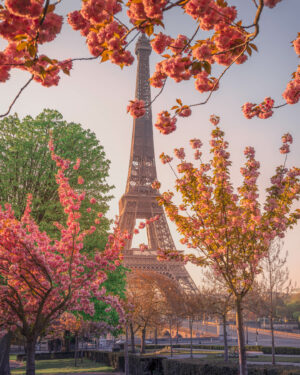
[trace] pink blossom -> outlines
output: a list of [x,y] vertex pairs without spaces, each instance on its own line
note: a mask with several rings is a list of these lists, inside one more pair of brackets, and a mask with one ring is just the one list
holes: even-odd
[[127,107],[127,112],[131,112],[129,113],[135,118],[143,117],[146,111],[145,110],[145,103],[143,100],[139,100],[137,99],[133,101],[130,101],[130,103]]
[[297,104],[300,98],[300,78],[297,78],[296,76],[296,78],[288,83],[286,88],[282,95],[288,104]]
[[220,117],[215,115],[211,115],[210,117],[210,121],[214,126],[218,125],[219,121],[220,121]]
[[197,149],[202,147],[202,143],[200,139],[197,139],[195,138],[190,140],[190,144],[193,149]]
[[96,203],[96,199],[95,198],[91,198],[90,201],[91,204],[95,204]]
[[209,76],[207,72],[205,71],[203,71],[196,76],[195,85],[196,89],[202,93],[205,92],[210,91],[214,91],[218,89],[219,87],[218,81],[213,77],[209,78],[208,76]]
[[82,185],[84,183],[84,179],[80,176],[78,178],[78,182],[77,180],[78,184]]
[[73,167],[74,170],[78,170],[79,169],[81,160],[78,158],[77,157],[76,163]]
[[169,163],[174,159],[168,155],[167,156],[164,152],[159,156],[160,158],[162,163],[165,164]]
[[181,117],[188,117],[190,116],[192,112],[190,108],[191,107],[185,106],[184,106],[180,108],[178,114]]
[[186,158],[185,157],[185,153],[183,148],[177,149],[176,147],[174,150],[174,154],[177,158],[182,159]]
[[170,45],[172,38],[160,32],[160,33],[155,36],[155,37],[151,42],[151,43],[153,50],[159,54],[163,53],[166,47]]
[[293,143],[293,139],[291,134],[289,133],[287,133],[283,135],[282,138],[281,137],[283,143],[288,143],[292,144]]
[[268,8],[272,8],[276,6],[281,0],[264,0],[264,5],[270,7]]
[[203,153],[198,150],[196,150],[194,154],[194,156],[195,160],[199,160],[201,158],[202,154]]
[[142,252],[148,249],[148,246],[145,244],[140,244],[139,246],[141,252],[142,250]]
[[171,133],[176,130],[176,124],[177,120],[175,117],[171,117],[170,113],[166,111],[163,111],[159,113],[157,117],[157,120],[154,126],[163,134],[166,135]]
[[151,186],[153,189],[157,189],[158,190],[161,186],[160,182],[156,180],[151,184]]
[[298,55],[300,55],[300,36],[298,36],[298,38],[293,41],[293,45],[296,53]]
[[290,152],[290,149],[288,144],[286,143],[282,145],[280,149],[280,153],[282,154],[286,154]]

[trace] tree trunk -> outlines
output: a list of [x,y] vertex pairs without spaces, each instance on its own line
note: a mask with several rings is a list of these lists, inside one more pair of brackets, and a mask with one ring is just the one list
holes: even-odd
[[135,353],[135,336],[132,323],[130,323],[130,327],[131,343],[131,352],[134,353]]
[[145,352],[145,342],[146,328],[143,328],[142,330],[141,345],[141,354],[144,354]]
[[193,337],[192,339],[193,331],[193,321],[191,317],[189,320],[190,336],[190,358],[193,358]]
[[242,305],[242,301],[240,296],[236,296],[236,321],[237,331],[238,341],[239,363],[239,368],[240,370],[239,375],[247,375],[247,367],[246,354],[245,341],[243,323]]
[[129,375],[129,363],[128,346],[128,323],[126,323],[125,332],[126,335],[124,349],[125,365],[125,375]]
[[74,363],[75,367],[77,367],[77,363],[78,351],[78,336],[76,333],[75,338],[75,348],[74,359],[75,359]]
[[11,332],[9,331],[8,333],[4,335],[0,341],[0,374],[3,375],[10,375],[9,355],[10,350],[10,346]]
[[172,358],[173,354],[173,350],[172,335],[172,319],[170,319],[169,324],[169,329],[170,337],[169,335],[170,339],[169,339],[170,341],[170,353]]
[[178,333],[179,329],[179,322],[177,319],[176,324],[176,344],[178,344],[178,335],[179,331]]
[[227,364],[229,358],[228,357],[228,348],[227,331],[227,315],[226,312],[223,316],[223,327],[224,345],[224,360]]
[[273,318],[273,314],[271,310],[270,319],[270,325],[271,333],[272,349],[272,365],[275,365],[275,344],[274,333]]
[[27,338],[26,345],[26,375],[35,375],[35,351],[36,339],[31,337],[32,338]]

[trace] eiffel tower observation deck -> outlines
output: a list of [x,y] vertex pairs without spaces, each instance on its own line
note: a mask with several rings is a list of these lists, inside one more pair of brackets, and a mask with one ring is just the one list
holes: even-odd
[[150,42],[143,33],[137,42],[135,51],[138,63],[137,69],[136,88],[136,99],[144,100],[146,105],[146,114],[141,118],[134,119],[132,137],[129,167],[128,175],[125,194],[121,198],[119,202],[120,228],[132,234],[136,223],[136,219],[149,219],[159,214],[159,220],[151,223],[147,225],[148,250],[142,252],[137,248],[132,248],[132,241],[128,241],[124,251],[124,266],[134,270],[158,272],[178,282],[182,288],[193,292],[197,289],[185,267],[182,263],[173,261],[165,261],[161,262],[157,260],[157,249],[175,249],[175,245],[171,235],[164,211],[162,207],[158,205],[157,200],[159,196],[158,190],[152,188],[152,184],[157,178],[154,148],[152,116],[151,105],[151,94],[149,80],[150,76],[149,67],[149,60],[151,49]]

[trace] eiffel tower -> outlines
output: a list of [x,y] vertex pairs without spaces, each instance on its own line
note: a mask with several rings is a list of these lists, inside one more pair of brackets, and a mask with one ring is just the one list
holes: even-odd
[[149,57],[152,50],[149,41],[143,33],[137,42],[135,51],[138,62],[136,85],[136,98],[140,100],[144,100],[146,105],[146,112],[143,117],[134,120],[132,138],[129,168],[125,194],[121,198],[119,202],[120,226],[121,230],[127,230],[132,235],[137,219],[149,219],[159,214],[159,220],[151,223],[147,226],[148,250],[143,252],[140,249],[132,248],[132,240],[128,241],[124,250],[124,266],[134,270],[153,271],[164,275],[179,283],[182,288],[189,291],[195,291],[197,288],[183,264],[175,261],[168,261],[161,262],[157,260],[157,249],[176,249],[168,226],[163,208],[157,204],[157,197],[159,197],[159,192],[150,186],[157,178],[154,149],[151,103],[151,94],[149,80],[150,76],[149,69]]

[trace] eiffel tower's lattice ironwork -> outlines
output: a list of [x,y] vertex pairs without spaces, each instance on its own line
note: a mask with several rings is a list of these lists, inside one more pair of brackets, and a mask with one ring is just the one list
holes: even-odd
[[133,233],[137,219],[149,219],[157,214],[160,217],[158,221],[152,222],[147,226],[148,250],[143,252],[138,249],[132,248],[132,241],[128,241],[124,250],[124,264],[127,268],[148,271],[154,271],[165,275],[178,282],[182,288],[192,291],[196,291],[196,286],[182,263],[173,261],[163,262],[158,262],[156,253],[158,248],[163,249],[175,249],[175,245],[172,238],[163,208],[157,204],[157,197],[159,197],[159,192],[151,187],[152,182],[157,178],[155,161],[152,118],[151,105],[151,96],[149,80],[150,76],[149,67],[149,57],[151,52],[151,48],[148,38],[143,34],[137,42],[135,51],[138,59],[136,90],[136,98],[140,100],[144,100],[147,106],[145,115],[141,118],[135,119],[133,123],[133,128],[129,169],[125,194],[121,198],[119,202],[120,224],[121,229]]

